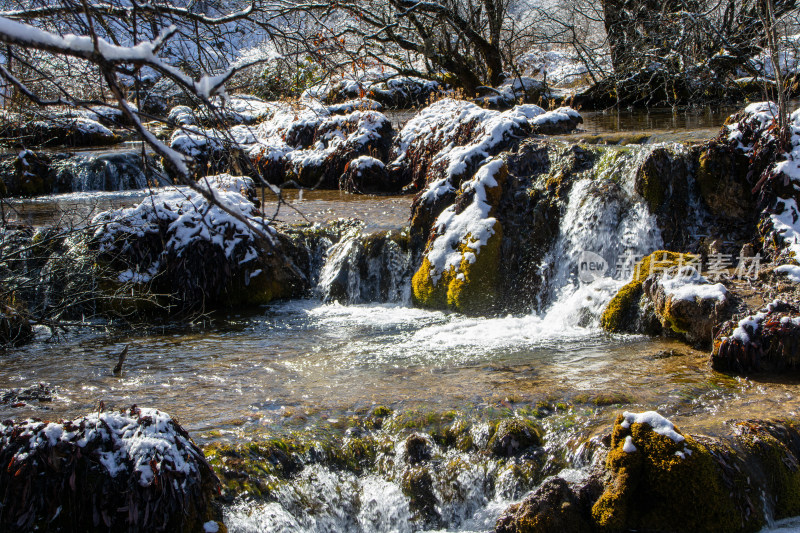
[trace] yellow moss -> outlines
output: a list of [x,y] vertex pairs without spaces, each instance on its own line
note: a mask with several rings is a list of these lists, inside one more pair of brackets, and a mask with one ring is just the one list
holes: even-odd
[[[497,221],[493,227],[494,233],[476,255],[474,262],[470,263],[466,258],[466,254],[476,252],[463,241],[459,248],[462,258],[459,268],[451,267],[442,274],[435,285],[430,275],[431,267],[427,258],[423,259],[422,265],[412,278],[412,284],[414,303],[422,307],[441,309],[450,309],[467,314],[475,314],[489,311],[495,303],[497,284],[497,276],[500,263],[500,249],[502,242],[502,226]],[[474,242],[469,234],[466,241]]]
[[[497,220],[493,227],[493,233],[477,253],[470,245],[478,241],[468,233],[458,247],[461,259],[458,269],[451,267],[443,272],[435,284],[431,277],[431,264],[427,257],[423,258],[422,264],[412,278],[412,297],[416,306],[437,309],[450,309],[467,314],[479,314],[492,310],[497,296],[497,280],[500,263],[500,254],[503,237],[502,225]],[[507,176],[507,169],[504,165],[494,177],[499,185],[486,189],[487,204],[493,206],[488,216],[494,216],[495,208],[499,203],[503,185]],[[467,258],[474,254],[474,262],[470,263]]]
[[[760,461],[762,465],[762,471],[768,475],[766,491],[775,497],[773,513],[775,519],[790,517],[800,515],[800,470],[797,466],[795,457],[784,442],[779,440],[756,422],[740,422],[741,430],[739,440],[746,450]],[[791,427],[793,423],[785,420],[784,425]]]
[[[633,423],[629,428],[622,427],[623,417],[619,416],[613,430],[611,448],[605,465],[613,478],[591,510],[594,523],[605,531],[640,530],[659,531],[725,532],[742,530],[744,517],[736,507],[725,484],[721,467],[715,462],[710,449],[690,436],[684,435],[685,441],[677,442],[652,430],[649,425]],[[623,447],[629,435],[637,451],[625,452]],[[757,524],[749,523],[745,529],[756,528]]]
[[601,324],[604,329],[611,332],[620,332],[625,330],[626,323],[642,295],[642,283],[651,273],[671,267],[679,263],[682,254],[686,259],[687,255],[673,252],[660,250],[645,257],[634,267],[634,275],[632,281],[621,288],[605,309],[601,318]]

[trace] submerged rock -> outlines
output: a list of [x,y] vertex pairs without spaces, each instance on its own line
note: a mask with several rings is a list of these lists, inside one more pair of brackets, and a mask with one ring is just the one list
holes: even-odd
[[530,421],[519,418],[505,419],[499,424],[494,434],[488,443],[489,447],[494,454],[505,457],[511,457],[532,447],[538,446],[542,445],[541,431],[535,424]]
[[7,421],[0,424],[0,483],[5,488],[0,516],[0,528],[6,531],[29,531],[37,529],[79,531],[199,531],[210,521],[221,528],[221,514],[214,504],[219,488],[219,481],[200,450],[194,444],[184,429],[168,415],[157,410],[134,407],[124,412],[101,412],[58,423],[29,420],[18,422]]

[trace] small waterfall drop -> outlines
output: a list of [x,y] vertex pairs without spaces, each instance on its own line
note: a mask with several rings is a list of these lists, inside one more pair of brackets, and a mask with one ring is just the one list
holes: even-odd
[[[571,189],[556,241],[540,266],[540,271],[546,282],[537,307],[545,311],[547,319],[561,322],[565,326],[597,326],[601,311],[621,286],[631,278],[634,264],[644,256],[660,248],[663,242],[655,217],[651,215],[643,198],[634,191],[634,182],[637,170],[652,147],[644,147],[632,152],[607,151],[597,163],[593,175],[580,180]],[[606,268],[601,272],[594,273],[594,279],[580,279],[579,263],[587,252],[603,260]]]
[[337,301],[348,304],[371,303],[377,302],[409,305],[411,301],[410,281],[413,274],[411,254],[408,247],[408,233],[392,230],[364,235],[359,231],[347,235],[329,249],[327,259],[321,270],[317,287],[317,291],[325,302]]
[[141,154],[133,151],[127,152],[108,152],[84,154],[77,154],[60,162],[57,169],[57,181],[65,190],[60,192],[117,191],[144,189],[150,187],[157,187],[168,184],[167,179],[159,172],[159,168],[154,159],[148,155],[146,167],[143,163]]

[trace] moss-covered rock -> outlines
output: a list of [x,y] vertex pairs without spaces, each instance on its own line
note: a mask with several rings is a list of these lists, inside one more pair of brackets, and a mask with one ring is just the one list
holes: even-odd
[[557,477],[548,479],[545,483],[521,503],[513,505],[504,512],[497,521],[495,533],[546,533],[559,532],[589,533],[593,531],[590,516],[580,504],[577,497],[566,481]]
[[636,331],[639,303],[643,294],[643,284],[649,275],[659,272],[676,265],[682,260],[683,254],[668,251],[660,250],[645,257],[635,265],[633,279],[619,290],[609,303],[603,312],[601,319],[601,325],[606,331],[615,332],[629,332]]
[[494,434],[490,440],[488,445],[490,450],[496,455],[504,457],[509,457],[515,455],[533,447],[542,445],[541,429],[537,427],[534,422],[521,418],[509,418],[501,421],[498,425]]
[[221,480],[222,491],[221,495],[224,501],[231,501],[238,496],[259,499],[268,499],[280,480],[292,476],[304,467],[300,457],[308,451],[308,445],[297,438],[288,437],[270,439],[237,446],[231,446],[216,444],[206,447],[204,451],[209,463]]
[[638,531],[655,533],[704,532],[758,532],[768,520],[796,516],[800,511],[800,427],[795,420],[752,420],[731,422],[731,434],[719,437],[693,436],[682,432],[657,412],[624,413],[616,419],[610,436],[592,440],[599,456],[585,478],[568,483],[557,478],[551,478],[519,504],[511,506],[497,522],[496,531],[506,533],[581,531],[608,532]]
[[438,500],[434,491],[434,483],[433,478],[429,470],[421,467],[409,468],[402,476],[401,484],[403,492],[409,499],[409,509],[416,519],[435,528],[441,517],[437,509]]
[[665,331],[676,335],[690,343],[706,347],[711,345],[713,338],[713,330],[719,324],[730,318],[735,308],[732,294],[720,283],[712,283],[698,273],[695,267],[687,266],[679,269],[676,265],[660,274],[651,275],[643,282],[643,292],[653,305],[654,312]]
[[734,150],[712,140],[701,148],[697,156],[698,164],[695,176],[698,188],[701,196],[711,212],[717,217],[736,218],[746,217],[751,219],[756,212],[755,205],[755,198],[751,192],[752,186],[747,180],[749,165],[748,157],[739,150]]
[[593,522],[603,531],[671,531],[726,532],[742,530],[757,530],[763,522],[757,517],[746,513],[744,509],[737,506],[737,499],[731,497],[732,482],[739,480],[743,474],[732,473],[733,479],[728,478],[722,462],[718,459],[724,452],[721,445],[698,440],[682,433],[655,413],[645,413],[642,418],[628,413],[618,417],[611,436],[611,446],[606,463],[606,469],[610,477],[605,486],[605,490],[592,509]]
[[485,313],[495,306],[497,299],[498,275],[501,260],[500,253],[503,237],[502,225],[494,217],[508,172],[505,163],[500,159],[496,159],[480,168],[474,179],[467,183],[453,205],[440,216],[420,267],[412,278],[413,303],[422,307],[441,309],[451,309],[470,314]]

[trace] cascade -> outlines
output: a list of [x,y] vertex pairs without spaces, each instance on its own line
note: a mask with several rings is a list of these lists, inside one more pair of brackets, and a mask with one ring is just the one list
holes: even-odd
[[129,152],[109,152],[93,153],[85,155],[79,154],[64,160],[59,164],[57,169],[58,177],[57,182],[71,190],[62,192],[117,191],[144,189],[149,186],[156,187],[167,184],[164,177],[153,169],[158,169],[153,159],[148,156],[148,169],[143,169],[141,154],[137,152]]

